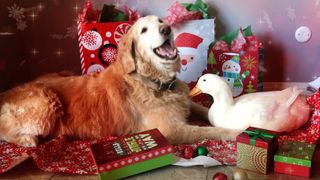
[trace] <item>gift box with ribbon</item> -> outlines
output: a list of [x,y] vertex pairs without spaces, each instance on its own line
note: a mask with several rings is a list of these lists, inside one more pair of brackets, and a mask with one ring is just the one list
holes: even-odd
[[301,142],[288,141],[284,141],[283,143],[279,145],[278,151],[276,153],[274,157],[274,171],[280,173],[299,176],[308,177],[310,176],[310,170],[312,165],[312,161],[313,155],[315,151],[316,146],[313,144],[309,144]]
[[277,132],[256,128],[250,127],[237,136],[237,166],[240,168],[246,169],[254,171],[265,174],[267,174],[272,167],[273,163],[273,156],[276,150],[277,146]]
[[217,74],[225,79],[232,91],[234,97],[238,96],[245,93],[249,93],[258,91],[262,91],[262,83],[263,73],[262,69],[264,61],[264,50],[261,44],[256,37],[252,34],[250,25],[246,29],[238,29],[229,33],[224,36],[220,37],[218,40],[211,43],[208,55],[208,69],[212,71],[210,73]]

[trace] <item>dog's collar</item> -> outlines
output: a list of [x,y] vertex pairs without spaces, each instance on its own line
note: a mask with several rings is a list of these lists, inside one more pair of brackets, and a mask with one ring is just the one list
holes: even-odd
[[172,90],[175,88],[176,82],[176,77],[173,78],[169,81],[165,83],[164,83],[159,80],[150,80],[152,81],[158,85],[158,89],[159,91]]

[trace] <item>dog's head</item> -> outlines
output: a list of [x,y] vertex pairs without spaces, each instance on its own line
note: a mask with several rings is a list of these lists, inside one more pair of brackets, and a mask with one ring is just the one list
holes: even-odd
[[140,18],[130,29],[126,35],[124,35],[119,46],[118,59],[122,64],[127,74],[133,71],[136,71],[141,74],[148,76],[157,74],[161,74],[161,76],[169,76],[170,78],[174,77],[180,68],[180,59],[178,55],[177,50],[174,44],[174,40],[172,31],[170,26],[166,24],[159,18],[155,16],[145,16],[147,17]]

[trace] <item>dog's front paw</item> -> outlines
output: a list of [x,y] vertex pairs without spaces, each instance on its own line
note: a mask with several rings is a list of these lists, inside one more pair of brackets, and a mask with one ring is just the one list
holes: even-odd
[[14,143],[20,146],[27,147],[36,147],[38,143],[38,138],[36,136],[30,135],[22,135],[20,136],[19,136],[16,138]]

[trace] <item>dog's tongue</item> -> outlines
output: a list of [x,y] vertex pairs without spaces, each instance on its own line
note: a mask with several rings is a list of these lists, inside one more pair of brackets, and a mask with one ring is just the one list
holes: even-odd
[[164,56],[173,57],[174,57],[176,53],[176,49],[171,47],[171,46],[170,44],[166,42],[166,43],[163,44],[159,49],[159,53]]

